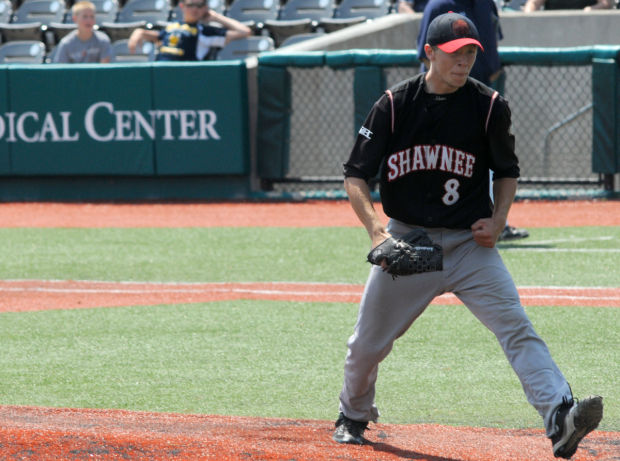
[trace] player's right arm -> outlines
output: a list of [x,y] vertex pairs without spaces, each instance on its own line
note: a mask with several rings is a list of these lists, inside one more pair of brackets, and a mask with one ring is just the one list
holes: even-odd
[[359,219],[366,229],[371,240],[371,248],[374,248],[390,236],[386,229],[373,204],[368,183],[364,179],[350,176],[345,178],[344,182],[344,186],[349,198],[351,206]]

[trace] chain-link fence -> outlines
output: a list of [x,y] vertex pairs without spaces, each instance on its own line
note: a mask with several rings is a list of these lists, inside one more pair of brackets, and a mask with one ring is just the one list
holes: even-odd
[[[504,95],[509,102],[512,112],[512,130],[516,138],[516,150],[520,160],[521,172],[519,192],[520,197],[554,195],[595,195],[603,191],[605,185],[604,176],[592,172],[592,145],[593,121],[591,65],[548,66],[544,65],[510,65],[505,68],[506,76]],[[358,127],[354,119],[354,68],[340,70],[328,67],[288,67],[291,78],[291,105],[289,168],[286,177],[271,184],[275,190],[287,192],[337,191],[342,189],[341,167],[350,152]],[[384,67],[386,88],[417,74],[419,68],[415,66]]]

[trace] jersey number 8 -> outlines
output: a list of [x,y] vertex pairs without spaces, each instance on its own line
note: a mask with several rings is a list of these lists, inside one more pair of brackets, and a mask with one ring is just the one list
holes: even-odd
[[447,205],[452,205],[456,203],[460,197],[458,191],[460,184],[457,179],[450,179],[444,184],[444,188],[446,192],[442,197],[442,201]]

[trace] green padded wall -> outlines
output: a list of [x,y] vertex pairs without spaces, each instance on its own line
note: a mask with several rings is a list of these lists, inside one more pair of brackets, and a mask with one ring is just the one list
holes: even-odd
[[157,138],[155,145],[156,171],[158,175],[225,174],[247,174],[249,170],[249,132],[247,78],[245,63],[241,60],[237,63],[157,63],[153,73],[153,104],[159,110],[176,112],[176,116],[167,135]]
[[148,111],[152,109],[150,66],[125,66],[105,65],[59,65],[13,66],[8,71],[9,103],[11,111],[16,113],[15,128],[15,141],[11,143],[12,174],[21,175],[150,175],[154,173],[153,150],[153,141],[142,136],[135,125],[139,117],[136,112],[148,117]]

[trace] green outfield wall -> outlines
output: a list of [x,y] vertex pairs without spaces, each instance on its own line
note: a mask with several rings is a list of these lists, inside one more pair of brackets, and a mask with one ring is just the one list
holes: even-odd
[[128,65],[7,65],[0,67],[0,189],[3,198],[98,198],[129,199],[154,197],[175,198],[246,195],[249,191],[249,131],[247,69],[243,61],[200,63],[143,63]]

